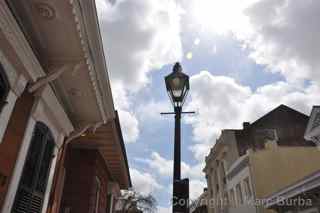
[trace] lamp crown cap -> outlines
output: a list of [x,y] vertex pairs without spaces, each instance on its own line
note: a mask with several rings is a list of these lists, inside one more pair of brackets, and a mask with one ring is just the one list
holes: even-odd
[[173,68],[173,72],[182,72],[182,67],[180,63],[178,62],[176,62]]

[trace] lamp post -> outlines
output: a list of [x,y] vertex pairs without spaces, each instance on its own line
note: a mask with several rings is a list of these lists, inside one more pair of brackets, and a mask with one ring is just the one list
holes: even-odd
[[184,103],[189,90],[189,76],[183,73],[181,65],[177,62],[173,68],[173,72],[165,77],[166,90],[167,90],[170,99],[174,108],[174,113],[161,113],[164,114],[174,114],[175,116],[174,146],[174,151],[173,184],[173,213],[184,212],[182,213],[187,213],[188,209],[187,204],[189,196],[189,184],[188,179],[181,180],[181,113],[194,113],[192,112],[182,112],[182,107]]

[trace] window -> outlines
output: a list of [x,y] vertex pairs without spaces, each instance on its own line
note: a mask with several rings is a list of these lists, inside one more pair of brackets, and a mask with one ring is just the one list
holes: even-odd
[[229,203],[228,194],[226,193],[225,192],[223,202],[223,206],[225,206],[229,205]]
[[222,173],[225,177],[226,173],[226,166],[224,165],[226,165],[225,161],[223,161],[221,166],[222,172]]
[[226,177],[223,177],[223,184],[226,185],[227,181],[226,182]]
[[250,181],[248,177],[244,179],[244,188],[246,196],[247,199],[251,198],[252,194],[251,188],[250,185]]
[[238,205],[243,204],[243,200],[241,187],[240,183],[236,185],[236,191],[237,199],[237,203]]
[[215,174],[215,183],[219,183],[219,180],[218,177],[219,179],[218,175],[218,171],[216,169]]
[[3,108],[6,104],[7,103],[6,100],[10,89],[8,81],[3,68],[1,64],[0,65],[0,112],[1,112]]
[[231,189],[229,193],[229,198],[230,196],[229,201],[230,199],[230,203],[233,207],[235,204],[235,198],[234,189]]
[[54,146],[54,141],[50,131],[47,126],[42,123],[38,122],[35,127],[31,141],[30,147],[27,156],[18,188],[15,199],[12,212],[15,213],[23,213],[25,212],[40,213],[42,209],[42,205],[47,183],[52,157]]

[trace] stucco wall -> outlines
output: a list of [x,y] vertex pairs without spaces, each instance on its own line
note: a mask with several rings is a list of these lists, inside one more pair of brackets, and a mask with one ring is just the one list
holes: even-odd
[[313,147],[281,147],[274,145],[270,147],[269,143],[266,149],[256,152],[252,152],[249,156],[249,161],[251,165],[252,178],[253,184],[255,188],[256,198],[263,198],[290,185],[308,175],[320,169],[320,164],[318,163],[320,160],[320,152],[317,148]]
[[224,160],[226,164],[226,168],[229,169],[230,167],[239,157],[238,149],[236,141],[235,132],[234,130],[224,130],[223,129],[222,134],[219,140],[227,147],[227,151],[225,157],[222,159]]

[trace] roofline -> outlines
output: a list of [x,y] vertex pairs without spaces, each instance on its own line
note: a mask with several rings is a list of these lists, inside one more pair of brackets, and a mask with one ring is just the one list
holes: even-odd
[[132,187],[131,175],[130,174],[129,166],[127,158],[126,150],[123,138],[120,122],[118,114],[118,113],[117,109],[115,112],[115,122],[117,130],[118,136],[119,136],[120,144],[124,158],[127,171],[128,175],[129,183],[129,187]]
[[281,107],[284,107],[291,110],[304,116],[307,118],[309,117],[309,116],[299,111],[284,104],[280,104],[280,105],[272,109],[272,110],[265,114],[261,117],[256,120],[249,125],[251,126],[262,120],[269,115]]

